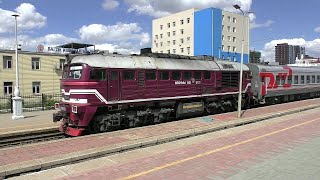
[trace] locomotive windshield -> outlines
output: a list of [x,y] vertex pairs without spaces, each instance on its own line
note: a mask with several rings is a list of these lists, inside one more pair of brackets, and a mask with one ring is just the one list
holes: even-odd
[[82,74],[82,67],[81,65],[79,66],[71,66],[70,69],[68,78],[71,79],[80,79]]

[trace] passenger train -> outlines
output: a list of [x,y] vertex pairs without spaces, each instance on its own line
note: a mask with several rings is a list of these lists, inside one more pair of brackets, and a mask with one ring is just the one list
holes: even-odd
[[[62,121],[60,131],[72,136],[79,136],[85,133],[93,133],[104,132],[121,128],[126,128],[164,122],[169,118],[182,118],[191,116],[236,110],[239,85],[240,63],[221,60],[206,56],[193,57],[176,55],[150,53],[146,55],[93,54],[75,56],[64,68],[61,81],[62,101],[55,105],[59,112],[53,114],[53,122]],[[253,105],[292,101],[310,97],[318,97],[320,93],[320,68],[273,66],[254,64],[247,64],[243,66],[242,92],[242,107],[249,107]]]

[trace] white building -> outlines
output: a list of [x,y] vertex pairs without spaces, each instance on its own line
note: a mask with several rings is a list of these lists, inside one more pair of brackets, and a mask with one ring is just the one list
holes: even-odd
[[236,61],[240,62],[241,54],[241,41],[244,40],[244,63],[247,63],[249,59],[249,27],[248,25],[249,21],[248,17],[214,8],[199,10],[193,8],[188,10],[157,19],[153,20],[152,29],[152,51],[156,53],[167,53],[183,55],[208,55],[232,61]]

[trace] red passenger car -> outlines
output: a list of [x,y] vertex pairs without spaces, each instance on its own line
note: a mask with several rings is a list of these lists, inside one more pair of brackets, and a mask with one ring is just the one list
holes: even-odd
[[[173,55],[157,54],[153,54],[150,56],[137,56],[106,54],[93,54],[73,57],[72,62],[65,67],[61,84],[63,99],[61,103],[56,105],[60,111],[54,115],[54,121],[58,121],[62,119],[61,131],[72,136],[76,136],[80,135],[85,131],[92,133],[108,131],[114,129],[139,126],[147,124],[159,123],[168,119],[169,117],[180,118],[192,115],[205,113],[214,113],[221,110],[231,110],[236,108],[239,82],[239,74],[240,64],[226,61],[215,61],[210,57],[189,57]],[[250,98],[250,73],[248,67],[244,65],[243,96],[248,102]]]

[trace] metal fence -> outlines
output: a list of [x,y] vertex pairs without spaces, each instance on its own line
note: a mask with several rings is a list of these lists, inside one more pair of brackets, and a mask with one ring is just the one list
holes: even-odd
[[[23,101],[23,112],[38,111],[40,111],[54,109],[54,104],[62,100],[61,94],[41,94],[37,95],[22,95]],[[12,95],[8,96],[0,96],[0,114],[3,113],[12,113],[13,111]]]

